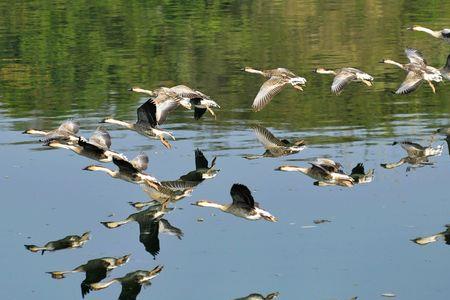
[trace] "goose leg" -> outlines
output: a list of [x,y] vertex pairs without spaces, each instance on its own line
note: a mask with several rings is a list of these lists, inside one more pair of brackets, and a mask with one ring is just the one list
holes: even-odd
[[437,93],[436,92],[434,85],[430,82],[432,81],[428,81],[429,84],[432,89],[433,93]]
[[214,112],[210,107],[206,107],[206,108],[211,114],[212,115],[213,115],[216,120],[217,118]]
[[362,80],[362,82],[368,86],[372,86],[373,85],[371,81],[366,80]]
[[171,149],[171,145],[161,134],[159,137],[161,142],[167,149]]

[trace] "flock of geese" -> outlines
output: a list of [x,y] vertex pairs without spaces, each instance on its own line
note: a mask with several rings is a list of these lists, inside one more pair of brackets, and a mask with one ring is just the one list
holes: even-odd
[[[113,163],[117,168],[111,169],[99,164],[87,165],[83,170],[102,172],[113,178],[139,185],[150,198],[148,202],[129,202],[136,212],[121,220],[100,222],[108,229],[114,229],[131,222],[137,222],[139,226],[139,240],[154,258],[160,251],[159,234],[164,233],[181,239],[183,234],[182,230],[170,224],[164,216],[173,209],[168,205],[191,195],[193,189],[203,182],[215,177],[219,171],[216,167],[216,157],[209,163],[200,149],[195,150],[195,169],[172,180],[161,181],[146,172],[149,164],[149,158],[144,152],[129,160],[125,155],[111,149],[111,137],[105,126],[111,124],[131,130],[146,137],[159,140],[168,150],[172,147],[168,140],[175,140],[174,134],[159,127],[166,121],[169,114],[180,106],[186,109],[193,109],[195,119],[200,119],[208,111],[215,119],[216,115],[213,109],[220,108],[217,103],[204,93],[183,85],[179,85],[172,87],[163,87],[153,90],[147,90],[134,86],[130,91],[147,95],[151,98],[137,108],[137,120],[133,123],[108,117],[101,120],[102,124],[88,138],[78,135],[80,127],[79,123],[73,120],[64,121],[58,128],[48,131],[33,129],[26,129],[23,133],[42,136],[40,140],[46,147],[70,150],[77,154],[102,163]],[[140,292],[142,286],[150,285],[151,280],[161,273],[163,266],[131,272],[122,277],[117,277],[103,281],[112,270],[127,263],[131,254],[118,257],[105,257],[92,259],[68,271],[54,271],[48,272],[54,279],[62,279],[69,274],[83,272],[87,275],[81,284],[81,293],[83,298],[91,291],[101,290],[115,283],[120,283],[122,287],[119,299],[135,299]],[[374,177],[374,169],[365,171],[363,163],[359,163],[346,175],[340,163],[327,158],[318,158],[307,166],[282,165],[275,169],[279,171],[302,173],[314,179],[314,185],[350,187],[371,182]],[[395,93],[406,94],[416,90],[422,82],[427,82],[435,93],[435,85],[431,82],[440,82],[444,79],[450,80],[450,54],[445,66],[439,69],[429,66],[419,51],[409,48],[404,51],[410,63],[402,64],[389,59],[383,59],[382,63],[396,65],[407,72],[406,78]],[[191,203],[196,206],[214,208],[226,213],[249,220],[264,220],[276,223],[277,218],[259,206],[248,187],[242,184],[236,183],[230,189],[231,203],[222,204],[208,200],[201,200]],[[301,92],[307,80],[284,68],[260,71],[246,66],[243,71],[262,75],[268,79],[262,85],[253,102],[253,111],[260,111],[288,84]],[[254,159],[272,157],[280,157],[298,153],[307,147],[304,140],[290,140],[277,138],[267,129],[259,125],[253,125],[252,129],[265,150],[261,155],[245,155],[244,159]],[[408,155],[397,162],[380,164],[383,168],[392,169],[406,163],[415,168],[432,164],[429,159],[442,153],[442,145],[433,148],[434,134],[429,145],[425,146],[409,141],[394,142],[393,145],[400,145]],[[371,87],[374,77],[358,69],[347,67],[336,70],[316,68],[315,73],[335,75],[330,90],[338,95],[350,82],[360,82]],[[24,245],[28,251],[42,253],[83,246],[90,240],[90,233],[86,232],[80,235],[69,235],[61,239],[48,242],[42,246],[32,245]],[[429,236],[416,238],[413,242],[422,245],[437,241],[441,236],[448,243],[450,239],[449,227],[444,231]],[[419,26],[413,26],[411,30],[426,32],[435,37],[450,42],[450,29],[435,31]],[[272,293],[266,296],[253,294],[238,299],[276,299],[279,293]],[[434,133],[447,135],[446,141],[450,142],[450,128],[441,128]]]

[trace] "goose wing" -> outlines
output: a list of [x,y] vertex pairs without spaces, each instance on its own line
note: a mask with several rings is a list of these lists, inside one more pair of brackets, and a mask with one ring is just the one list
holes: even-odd
[[331,88],[332,92],[337,94],[341,92],[346,85],[353,80],[356,79],[356,73],[348,69],[342,69],[334,78]]
[[260,125],[254,125],[253,128],[255,134],[260,143],[267,149],[270,148],[282,147],[287,145],[288,144],[284,142],[277,138],[266,128]]
[[177,94],[173,93],[174,95],[167,94],[166,92],[162,92],[157,95],[159,96],[152,101],[156,104],[156,120],[158,125],[160,125],[164,123],[166,119],[168,114],[174,110],[179,106],[179,100],[176,95]]
[[[170,181],[162,181],[161,184],[162,186],[174,191],[181,191],[192,188],[196,187],[199,183],[198,181],[189,181],[177,180],[174,180]],[[145,185],[143,188],[145,190],[150,188]]]
[[91,289],[90,285],[94,283],[97,283],[101,281],[107,277],[107,269],[106,265],[102,264],[99,264],[99,266],[96,266],[87,270],[86,273],[85,279],[83,280],[81,284],[81,288],[82,298],[91,291]]
[[120,172],[133,173],[138,173],[139,171],[139,170],[135,168],[131,162],[127,160],[114,156],[113,159],[113,163],[118,167]]
[[147,252],[148,252],[154,257],[159,254],[160,250],[160,243],[158,235],[159,235],[159,220],[150,215],[146,215],[138,220],[140,230],[140,234],[139,239],[144,246]]
[[280,77],[272,77],[265,82],[264,82],[255,98],[252,106],[255,111],[259,111],[265,107],[272,99],[275,95],[279,93],[285,85],[286,85],[287,81]]
[[314,162],[313,162],[311,163],[310,163],[312,167],[310,168],[314,169],[312,170],[320,174],[321,177],[326,180],[331,180],[332,178],[330,171],[325,168],[321,165]]
[[330,159],[324,158],[317,158],[314,163],[320,166],[328,171],[333,172],[339,172],[342,166],[341,164],[334,161]]
[[197,149],[195,151],[195,160],[196,170],[201,169],[207,169],[208,167],[208,161],[204,155],[201,150]]
[[131,280],[121,281],[122,288],[118,300],[135,300],[139,294],[142,288],[142,285],[138,282],[138,278],[137,278],[133,280]]
[[150,98],[137,109],[137,123],[142,124],[149,124],[153,127],[156,127],[157,123],[156,118],[156,113],[157,109],[155,104],[154,102],[154,98]]
[[135,157],[131,162],[134,168],[140,171],[146,170],[148,166],[149,160],[148,156],[144,153],[141,153]]
[[198,98],[202,99],[205,95],[200,92],[194,90],[184,85],[179,85],[172,87],[170,90],[174,92],[179,96],[185,98],[193,99]]
[[412,151],[417,150],[422,151],[426,149],[426,147],[424,147],[421,145],[420,144],[409,141],[404,141],[400,143],[401,147],[407,151]]
[[419,51],[415,49],[411,48],[407,48],[406,50],[405,48],[405,54],[411,63],[413,63],[418,64],[423,66],[427,64],[426,60],[423,57],[422,53]]
[[74,135],[78,133],[80,127],[79,123],[73,120],[66,120],[58,127],[57,131]]
[[256,207],[255,206],[255,202],[253,196],[252,196],[250,191],[247,186],[240,184],[234,184],[231,188],[230,193],[231,196],[233,201],[233,205],[237,205],[252,208]]
[[202,108],[194,107],[194,118],[195,120],[199,120],[205,113],[207,110],[206,108]]
[[354,177],[351,175],[356,175],[365,174],[365,171],[363,163],[358,163],[351,171],[350,177]]
[[108,150],[110,148],[111,144],[111,137],[105,127],[101,126],[99,126],[89,139],[89,143],[98,147],[104,150]]
[[414,91],[419,87],[423,80],[422,75],[412,71],[409,71],[405,79],[395,93],[398,94],[406,94],[410,93]]
[[181,239],[183,236],[184,235],[181,229],[171,225],[169,221],[163,218],[162,217],[159,221],[159,231],[166,234],[173,235],[177,236],[178,239]]

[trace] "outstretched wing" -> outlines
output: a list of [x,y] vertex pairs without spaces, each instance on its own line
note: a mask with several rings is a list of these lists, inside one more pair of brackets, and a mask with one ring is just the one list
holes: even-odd
[[149,215],[139,219],[138,221],[140,230],[140,234],[139,239],[144,246],[147,252],[151,254],[155,258],[159,254],[160,250],[160,243],[158,235],[159,235],[159,220],[155,219],[154,217]]
[[341,92],[346,85],[353,80],[357,78],[356,77],[355,73],[344,70],[341,70],[334,78],[331,88],[332,92],[337,94]]
[[406,48],[405,50],[405,54],[411,63],[413,63],[421,65],[426,65],[427,63],[423,56],[421,52],[415,49],[410,48]]
[[120,172],[132,173],[136,173],[140,171],[134,167],[132,163],[124,159],[114,156],[113,159],[113,163],[118,167]]
[[148,156],[144,153],[140,153],[139,155],[134,158],[131,162],[134,168],[140,171],[146,170],[148,166],[149,160]]
[[201,150],[197,149],[195,151],[195,160],[196,170],[203,169],[207,169],[208,167],[208,161],[203,154]]
[[265,148],[270,148],[281,147],[285,146],[290,142],[286,143],[284,142],[275,137],[268,129],[260,125],[254,125],[253,128],[255,134],[260,143],[262,143]]
[[287,81],[280,77],[272,77],[265,82],[264,82],[255,98],[252,106],[255,111],[259,111],[265,107],[272,99],[275,95],[279,93],[285,85],[286,85]]
[[118,300],[136,300],[137,297],[141,290],[142,286],[137,280],[129,280],[121,282],[122,288],[121,292],[119,296]]
[[157,109],[155,103],[153,102],[154,98],[150,98],[143,104],[137,109],[137,119],[139,124],[149,124],[153,127],[156,127],[157,123],[156,118],[156,113]]
[[205,113],[207,110],[206,108],[202,108],[194,107],[194,118],[195,120],[199,120]]
[[250,191],[247,186],[240,184],[233,184],[232,188],[231,186],[230,194],[233,200],[233,205],[245,206],[250,208],[254,208],[255,206],[255,202],[253,196],[252,196]]
[[106,266],[99,265],[98,268],[89,269],[86,273],[86,278],[82,281],[81,285],[81,289],[82,297],[83,299],[85,295],[89,293],[91,289],[90,285],[94,283],[97,283],[101,281],[105,278],[107,277],[107,270]]
[[414,91],[419,87],[422,82],[422,78],[423,79],[421,75],[411,71],[407,74],[406,78],[395,93],[398,94],[406,94],[410,93]]
[[98,147],[104,150],[108,150],[110,148],[111,144],[111,137],[105,127],[101,126],[99,126],[89,139],[89,143]]
[[58,127],[57,131],[58,131],[74,135],[78,133],[80,125],[79,124],[79,123],[73,120],[66,120]]

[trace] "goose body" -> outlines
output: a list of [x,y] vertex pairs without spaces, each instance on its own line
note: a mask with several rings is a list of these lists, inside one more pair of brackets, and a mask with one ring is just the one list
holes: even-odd
[[46,250],[51,252],[58,250],[66,249],[71,248],[79,248],[83,246],[90,238],[90,232],[84,232],[81,236],[75,235],[70,235],[58,240],[48,242],[43,246],[29,245],[25,245],[26,249],[32,252],[36,252],[41,251],[42,256]]
[[408,28],[408,30],[424,32],[436,38],[441,39],[448,43],[450,43],[450,29],[435,30],[432,30],[428,28],[427,28],[417,25],[412,26],[414,27]]
[[273,300],[277,298],[278,298],[279,294],[278,292],[274,292],[276,293],[271,293],[266,296],[262,295],[258,293],[252,293],[245,297],[233,299],[236,300]]
[[318,181],[316,184],[319,185],[338,185],[348,187],[352,187],[356,181],[351,177],[341,172],[340,168],[340,164],[328,159],[319,159],[314,162],[310,163],[311,167],[307,168],[305,167],[291,166],[287,165],[281,166],[274,170],[281,171],[290,171],[299,172],[304,174]]
[[407,73],[406,78],[394,94],[406,94],[410,93],[414,91],[420,86],[423,81],[426,81],[432,89],[433,93],[435,93],[435,88],[432,81],[437,82],[442,82],[442,76],[440,71],[434,67],[428,66],[426,61],[423,56],[418,50],[410,48],[405,49],[405,54],[410,62],[406,64],[402,64],[392,60],[388,59],[384,59],[380,62],[394,65],[406,71]]
[[259,111],[263,109],[273,98],[276,95],[283,89],[285,85],[289,84],[298,90],[303,91],[302,85],[306,85],[306,79],[302,77],[298,76],[291,71],[285,68],[280,68],[268,70],[257,70],[250,67],[246,67],[243,69],[245,72],[259,74],[269,79],[264,82],[255,98],[253,102],[252,107],[254,111]]
[[277,218],[272,215],[268,212],[258,207],[260,206],[255,202],[253,197],[249,189],[245,185],[239,184],[234,184],[231,188],[230,193],[233,203],[224,205],[205,200],[198,201],[192,205],[204,207],[211,207],[219,209],[224,212],[232,214],[238,217],[244,218],[248,220],[255,220],[264,219],[268,221],[275,222],[277,221]]
[[111,162],[114,157],[124,159],[125,157],[121,154],[114,151],[110,150],[111,142],[111,138],[105,127],[99,126],[89,139],[89,140],[79,137],[76,142],[66,143],[62,142],[58,139],[51,139],[44,145],[46,145],[52,148],[59,148],[71,150],[77,154],[88,158],[102,162]]
[[27,134],[43,136],[42,142],[48,142],[53,140],[69,142],[75,142],[80,138],[76,135],[79,131],[79,123],[73,120],[65,120],[58,128],[48,131],[33,129],[27,129],[22,133]]
[[111,280],[104,282],[94,283],[90,285],[92,290],[97,291],[108,287],[117,282],[121,284],[122,288],[121,292],[119,296],[119,300],[135,300],[140,292],[143,285],[149,286],[152,283],[149,281],[159,275],[163,268],[163,266],[157,266],[151,270],[139,270],[132,272],[126,274],[125,276],[111,279]]
[[158,126],[157,115],[161,118],[166,112],[160,108],[158,113],[157,107],[154,101],[156,98],[151,98],[137,108],[137,119],[136,123],[129,123],[124,121],[118,120],[111,118],[106,118],[101,121],[101,123],[105,123],[114,124],[134,131],[140,134],[149,138],[155,139],[159,139],[164,146],[169,149],[171,148],[171,144],[166,140],[166,135],[174,140],[175,140],[174,136],[170,132],[162,130],[156,127]]
[[65,278],[65,275],[73,273],[84,272],[86,275],[84,280],[82,281],[81,286],[82,298],[89,293],[91,289],[90,284],[97,283],[107,277],[108,272],[128,262],[130,255],[126,255],[118,258],[112,257],[105,257],[94,259],[88,261],[84,264],[77,267],[72,270],[68,271],[58,271],[46,272],[52,276],[52,278],[59,279]]
[[253,159],[265,157],[278,157],[285,156],[297,153],[301,151],[306,148],[306,143],[302,140],[289,141],[285,139],[281,140],[275,137],[268,129],[264,127],[256,124],[253,128],[255,134],[260,143],[263,145],[266,150],[263,154],[259,155],[252,155],[244,156],[244,158],[249,159]]
[[423,157],[436,156],[441,154],[442,152],[442,145],[436,146],[438,147],[426,146],[427,147],[420,145],[420,144],[408,141],[404,141],[400,142],[394,142],[393,145],[400,144],[401,147],[407,152],[408,156],[413,157]]
[[318,68],[314,71],[319,74],[329,74],[335,76],[333,82],[331,86],[331,91],[336,94],[341,93],[344,88],[351,82],[362,82],[368,86],[372,86],[372,83],[374,79],[372,76],[358,69],[349,67],[333,70],[329,70],[322,68]]

